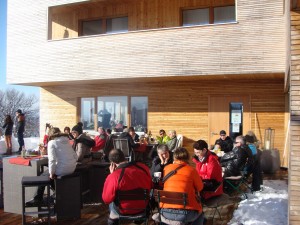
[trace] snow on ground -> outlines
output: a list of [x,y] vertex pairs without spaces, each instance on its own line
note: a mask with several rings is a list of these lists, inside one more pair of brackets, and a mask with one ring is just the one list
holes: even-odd
[[234,212],[233,219],[227,224],[232,225],[288,225],[288,186],[286,181],[282,180],[264,180],[263,191],[259,192],[255,192],[254,194],[248,193],[248,199],[241,201],[238,207]]

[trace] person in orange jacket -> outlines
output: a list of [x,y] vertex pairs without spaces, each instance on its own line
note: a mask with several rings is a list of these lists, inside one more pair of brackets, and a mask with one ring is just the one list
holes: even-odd
[[169,220],[189,222],[193,225],[199,225],[203,224],[204,216],[203,216],[201,203],[198,198],[201,190],[203,189],[203,184],[201,179],[197,172],[193,167],[189,165],[189,152],[184,148],[176,148],[173,154],[173,164],[170,164],[164,167],[164,177],[167,176],[171,172],[177,169],[177,172],[166,180],[165,181],[163,190],[173,192],[184,192],[188,194],[188,203],[185,208],[181,205],[173,204],[161,203],[160,207],[162,208],[161,210],[162,216]]

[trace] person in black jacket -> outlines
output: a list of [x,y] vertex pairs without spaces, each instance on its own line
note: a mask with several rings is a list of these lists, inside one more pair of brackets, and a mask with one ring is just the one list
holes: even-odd
[[[156,172],[160,172],[162,173],[165,166],[173,163],[173,153],[169,151],[169,149],[167,145],[165,144],[160,144],[162,145],[158,145],[157,150],[158,157],[157,155],[153,160],[151,168],[151,175],[153,179],[154,177],[154,173]],[[163,176],[164,175],[160,176],[163,177]]]
[[23,114],[21,109],[19,109],[16,111],[17,121],[17,126],[16,128],[18,140],[19,146],[19,151],[17,152],[21,152],[24,148],[25,149],[24,139],[25,123],[25,118],[24,114]]
[[12,153],[12,134],[13,126],[13,122],[10,115],[6,115],[5,122],[4,120],[4,125],[2,126],[3,130],[5,127],[5,134],[4,132],[5,137],[5,141],[7,150],[5,154],[7,155],[11,155]]
[[224,173],[223,177],[236,176],[240,175],[243,170],[245,169],[249,171],[251,171],[251,169],[253,165],[253,158],[251,150],[248,147],[245,142],[245,140],[243,136],[237,136],[234,143],[234,146],[233,150],[229,152],[224,154],[224,155],[221,159],[221,165],[223,168],[223,173]]
[[228,136],[226,136],[226,132],[225,130],[221,130],[220,133],[220,138],[215,141],[215,145],[218,144],[220,145],[221,149],[222,152],[223,150],[225,154],[226,153],[232,151],[233,147],[233,143],[232,139]]

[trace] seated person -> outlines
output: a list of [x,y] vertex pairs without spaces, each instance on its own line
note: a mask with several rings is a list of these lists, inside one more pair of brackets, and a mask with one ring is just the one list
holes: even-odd
[[64,129],[64,133],[68,134],[68,136],[69,140],[73,140],[74,138],[72,134],[71,135],[70,127],[66,126]]
[[214,196],[217,196],[223,194],[223,189],[222,180],[223,182],[222,173],[222,169],[220,164],[218,160],[208,149],[208,144],[203,140],[199,140],[193,144],[193,147],[195,155],[192,161],[196,163],[196,169],[202,180],[204,184],[203,192],[201,193],[203,198],[205,200]]
[[136,146],[134,150],[135,152],[135,160],[138,161],[143,161],[144,157],[144,154],[146,151],[148,143],[144,135],[141,135],[140,137],[138,146]]
[[103,127],[99,127],[98,129],[99,135],[98,135],[94,138],[95,144],[96,145],[92,147],[91,151],[93,152],[97,152],[103,149],[105,146],[107,138],[107,135],[104,128]]
[[215,144],[219,144],[221,147],[221,151],[225,151],[223,152],[226,153],[232,151],[233,147],[233,143],[232,139],[228,136],[226,136],[226,132],[225,130],[221,130],[220,133],[220,138],[215,141]]
[[[140,188],[146,189],[150,191],[152,187],[151,178],[148,167],[142,163],[136,162],[127,162],[125,158],[124,154],[121,150],[117,149],[113,149],[109,154],[109,160],[111,163],[110,168],[110,175],[108,175],[105,181],[102,194],[102,198],[105,204],[109,204],[110,213],[107,224],[110,225],[117,225],[119,216],[118,210],[118,206],[115,202],[116,198],[116,191],[121,190],[130,190]],[[127,207],[135,208],[141,208],[145,206],[145,201],[135,200],[121,203],[127,205]],[[136,214],[140,212],[131,211],[129,212],[120,211],[123,214]]]
[[224,154],[224,155],[221,159],[221,165],[223,168],[223,177],[236,176],[237,176],[241,175],[241,171],[243,171],[247,166],[250,167],[250,166],[253,162],[252,154],[250,149],[245,145],[245,141],[243,136],[237,136],[234,143],[234,146],[233,150],[229,152]]
[[173,163],[173,153],[169,151],[168,146],[164,144],[160,144],[162,145],[158,145],[157,150],[157,154],[159,155],[155,157],[152,162],[151,171],[151,175],[154,180],[154,174],[155,172],[159,172],[163,173],[163,170],[165,166]]
[[[173,153],[173,164],[170,164],[165,167],[163,172],[165,177],[171,172],[177,169],[177,172],[175,173],[166,180],[165,181],[163,190],[173,192],[186,192],[188,195],[188,203],[184,210],[183,206],[175,204],[166,204],[160,205],[161,209],[162,216],[170,220],[176,221],[180,221],[189,222],[193,225],[202,225],[204,217],[202,211],[202,206],[200,202],[198,202],[197,197],[200,192],[203,188],[203,184],[200,177],[195,169],[189,165],[189,152],[184,148],[177,148]],[[184,218],[179,219],[177,214],[185,214]]]
[[139,138],[140,139],[138,134],[136,134],[134,128],[133,127],[129,127],[128,130],[128,131],[130,135],[134,141],[135,142],[139,142]]
[[108,128],[106,130],[106,135],[107,137],[105,145],[103,150],[104,152],[104,160],[107,162],[109,162],[108,157],[110,151],[114,148],[113,144],[113,140],[118,137],[117,135],[113,134],[112,135],[112,130]]
[[170,140],[166,142],[168,143],[166,143],[170,151],[173,152],[176,148],[177,140],[176,131],[174,130],[170,130],[168,135],[170,139]]
[[168,137],[165,131],[166,130],[161,129],[159,132],[159,136],[156,137],[156,139],[159,145],[160,144],[165,144],[170,140],[169,135]]
[[[51,181],[51,187],[55,190],[55,184],[54,180],[58,176],[62,176],[72,174],[76,168],[76,164],[77,158],[76,154],[69,143],[68,135],[60,132],[59,128],[55,127],[49,129],[48,155],[48,171],[46,171],[40,176],[49,176]],[[36,194],[33,199],[26,203],[26,206],[34,206],[38,205],[42,202],[45,186],[39,186]]]
[[77,124],[72,128],[72,132],[71,132],[74,137],[74,141],[73,146],[72,146],[75,151],[77,155],[77,160],[78,164],[86,164],[91,161],[91,156],[90,149],[95,145],[95,141],[85,134],[85,132],[84,134],[81,126]]
[[118,139],[127,139],[129,146],[130,150],[134,150],[133,149],[135,146],[134,140],[132,138],[129,133],[129,129],[128,128],[124,128],[122,133],[119,135]]

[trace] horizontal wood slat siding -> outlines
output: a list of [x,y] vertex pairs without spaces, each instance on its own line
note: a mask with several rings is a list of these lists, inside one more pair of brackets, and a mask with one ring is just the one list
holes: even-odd
[[[285,48],[285,25],[282,0],[271,1],[267,0],[237,0],[237,23],[182,28],[182,27],[166,29],[130,32],[125,34],[105,35],[67,39],[55,41],[47,41],[48,33],[48,25],[47,16],[48,6],[59,5],[73,1],[58,1],[46,0],[37,2],[32,0],[23,1],[12,0],[8,2],[8,26],[7,35],[11,38],[7,39],[7,79],[9,83],[28,84],[39,86],[41,82],[67,81],[82,80],[89,81],[109,79],[150,77],[193,76],[247,74],[284,73],[286,53]],[[155,11],[149,11],[151,17],[159,16]],[[73,24],[76,17],[66,22]],[[186,6],[189,1],[184,1]]]
[[226,80],[210,81],[199,81],[163,82],[159,83],[154,81],[142,83],[129,82],[125,83],[111,83],[92,85],[75,85],[48,87],[44,87],[41,92],[41,132],[43,135],[45,122],[50,123],[63,129],[66,126],[72,126],[76,124],[76,102],[78,97],[117,96],[148,96],[148,128],[154,135],[158,135],[160,129],[170,130],[174,129],[180,134],[184,134],[184,145],[192,152],[192,147],[193,142],[199,139],[208,140],[209,131],[208,128],[208,111],[209,107],[208,100],[210,95],[231,95],[235,96],[242,95],[249,95],[251,100],[251,129],[256,132],[262,142],[265,128],[271,127],[275,129],[275,147],[279,149],[281,159],[283,154],[285,136],[284,127],[285,105],[284,107],[283,79],[276,80],[262,80],[259,82],[252,80],[230,81]]
[[296,225],[300,223],[300,191],[300,173],[299,175],[300,167],[300,118],[299,120],[300,112],[300,106],[299,102],[300,98],[300,53],[298,50],[300,47],[300,10],[296,11],[291,11],[291,58],[290,91],[290,113],[291,117],[290,132],[291,143],[290,150],[290,157],[289,178],[290,182],[289,191],[289,195],[290,199],[289,204],[289,225]]

